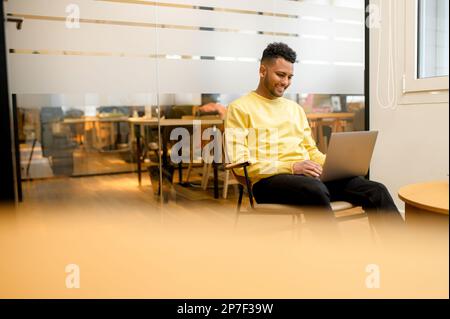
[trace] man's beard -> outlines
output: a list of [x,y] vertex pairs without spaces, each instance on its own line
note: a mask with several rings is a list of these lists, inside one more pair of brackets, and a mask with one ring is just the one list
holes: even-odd
[[271,90],[271,94],[274,96],[278,97],[282,97],[284,94],[285,90],[284,89],[280,95],[276,90],[273,90],[272,92]]
[[270,86],[267,79],[265,79],[264,83],[267,90],[269,91],[272,96],[277,97],[282,97],[284,94],[285,90],[285,88],[281,94],[277,93],[276,89],[274,88],[276,87],[270,88]]

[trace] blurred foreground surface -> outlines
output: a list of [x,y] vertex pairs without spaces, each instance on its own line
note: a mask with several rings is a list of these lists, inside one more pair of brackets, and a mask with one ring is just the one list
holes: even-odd
[[[289,218],[278,224],[266,216],[243,216],[235,230],[232,219],[179,217],[175,212],[162,210],[158,219],[138,214],[112,210],[95,212],[62,207],[46,211],[45,216],[2,210],[0,222],[0,298],[392,298],[448,298],[448,234],[431,231],[400,235],[390,230],[384,235],[356,225],[339,225],[340,237],[328,236],[308,231],[307,223],[299,225],[294,235]],[[80,272],[80,289],[66,289],[67,264],[78,264]],[[374,264],[379,269],[378,288],[369,288]]]
[[[25,187],[26,201],[17,207],[0,207],[0,298],[449,298],[449,251],[448,218],[438,224],[422,223],[401,227],[379,222],[375,219],[362,218],[340,222],[332,228],[327,221],[302,219],[294,229],[291,216],[242,215],[235,228],[235,200],[219,201],[211,199],[189,200],[180,197],[174,198],[166,205],[161,205],[152,197],[149,184],[138,188],[134,175],[64,181],[34,182]],[[77,274],[70,265],[77,265],[79,272],[79,288],[68,288]]]

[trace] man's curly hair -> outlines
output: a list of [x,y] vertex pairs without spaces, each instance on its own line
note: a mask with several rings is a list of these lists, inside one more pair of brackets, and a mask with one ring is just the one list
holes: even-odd
[[261,62],[277,58],[283,58],[287,61],[294,63],[296,62],[297,55],[295,51],[290,48],[289,46],[284,43],[279,42],[279,43],[270,43],[264,51],[261,60]]

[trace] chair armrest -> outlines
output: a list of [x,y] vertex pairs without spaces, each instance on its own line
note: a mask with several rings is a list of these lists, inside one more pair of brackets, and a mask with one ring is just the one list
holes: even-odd
[[250,162],[246,161],[247,162],[238,163],[234,163],[225,165],[225,169],[229,170],[233,169],[246,167],[250,165]]

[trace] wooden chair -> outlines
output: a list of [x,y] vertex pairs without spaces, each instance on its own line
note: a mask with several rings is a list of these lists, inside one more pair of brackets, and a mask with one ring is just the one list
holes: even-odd
[[[252,190],[252,184],[249,178],[247,168],[251,164],[248,162],[241,163],[236,163],[225,165],[226,170],[230,170],[239,184],[239,194],[236,213],[235,226],[236,226],[240,215],[244,213],[241,210],[244,192],[245,189],[248,196],[250,205],[247,210],[246,214],[281,215],[291,215],[294,228],[295,229],[302,214],[304,214],[304,209],[299,206],[280,204],[259,204],[255,202]],[[341,221],[358,218],[366,217],[362,208],[358,210],[358,214],[354,214],[354,206],[350,203],[343,201],[331,202],[331,207],[337,219]],[[243,168],[244,176],[236,174],[234,170],[239,168]]]
[[[240,184],[231,176],[230,171],[230,170],[225,169],[223,173],[223,182],[222,197],[223,199],[227,199],[229,186],[234,186]],[[203,165],[201,186],[203,190],[206,190],[208,186],[209,181],[211,177],[212,165],[211,163],[206,163],[206,161]]]

